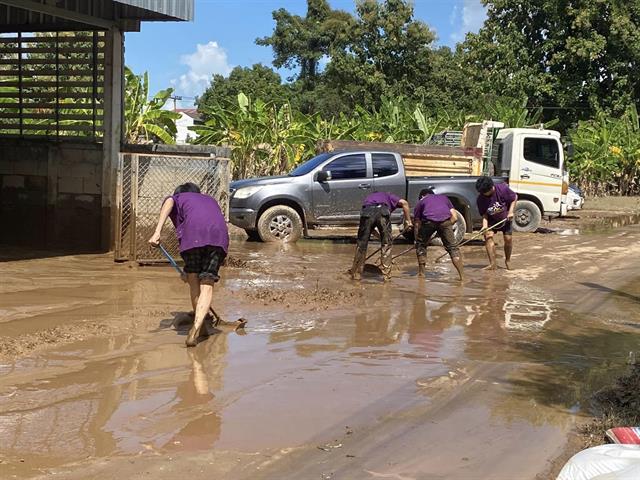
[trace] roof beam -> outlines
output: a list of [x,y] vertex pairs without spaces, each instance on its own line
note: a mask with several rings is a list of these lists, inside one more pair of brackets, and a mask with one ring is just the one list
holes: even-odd
[[88,25],[105,29],[109,29],[115,25],[115,22],[101,18],[95,17],[77,12],[72,11],[46,4],[39,3],[32,0],[0,0],[1,4],[24,10],[35,12]]

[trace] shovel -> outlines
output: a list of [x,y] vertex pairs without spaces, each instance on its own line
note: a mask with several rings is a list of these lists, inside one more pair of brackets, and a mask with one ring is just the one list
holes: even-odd
[[[489,226],[479,231],[474,235],[470,238],[465,241],[461,242],[458,246],[459,247],[464,245],[472,241],[485,233],[490,230],[498,226],[507,221],[507,219],[504,219],[500,221],[491,226]],[[448,254],[448,252],[446,252],[436,259],[434,263],[436,263]]]
[[[162,244],[158,244],[158,247],[169,262],[175,270],[179,273],[181,277],[185,275],[184,271],[177,263],[165,248]],[[225,321],[214,311],[213,307],[209,306],[209,310],[215,320],[213,326],[214,328],[218,326],[219,323],[227,324],[229,323]],[[238,322],[240,322],[238,328],[243,328],[247,321],[243,319],[239,319]]]

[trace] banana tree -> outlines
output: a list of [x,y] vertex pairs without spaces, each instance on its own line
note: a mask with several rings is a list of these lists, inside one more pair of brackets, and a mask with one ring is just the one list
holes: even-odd
[[125,137],[127,143],[145,143],[158,142],[170,144],[175,143],[176,129],[176,120],[181,116],[177,113],[163,108],[173,92],[172,88],[161,90],[149,100],[149,87],[148,72],[138,76],[129,68],[125,66]]

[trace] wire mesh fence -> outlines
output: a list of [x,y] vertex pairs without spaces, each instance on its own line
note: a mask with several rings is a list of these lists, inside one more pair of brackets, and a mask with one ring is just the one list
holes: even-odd
[[[202,193],[210,195],[217,200],[228,219],[230,168],[229,159],[214,156],[206,157],[159,154],[129,153],[121,153],[118,174],[118,211],[115,259],[119,261],[131,260],[143,263],[166,261],[159,250],[150,246],[147,241],[153,234],[163,200],[174,192],[175,187],[188,181],[199,185]],[[163,244],[172,256],[178,257],[178,242],[169,219],[163,231]]]

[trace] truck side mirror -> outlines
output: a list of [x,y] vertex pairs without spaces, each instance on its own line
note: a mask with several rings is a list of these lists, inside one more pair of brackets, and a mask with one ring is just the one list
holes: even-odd
[[332,179],[331,172],[332,171],[328,171],[322,170],[317,173],[316,180],[321,183],[325,182]]

